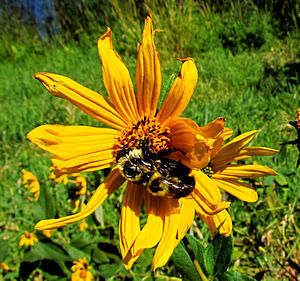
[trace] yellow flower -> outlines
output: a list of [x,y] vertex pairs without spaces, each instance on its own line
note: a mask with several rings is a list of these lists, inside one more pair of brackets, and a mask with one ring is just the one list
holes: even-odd
[[54,231],[55,230],[44,230],[42,231],[43,235],[44,235],[49,238],[51,237]]
[[[49,175],[49,179],[51,179],[55,182],[59,183],[63,183],[65,186],[68,182],[68,175],[66,174],[58,176],[55,175],[54,171]],[[50,171],[55,169],[53,168],[55,167],[50,167],[49,169]]]
[[8,271],[10,269],[8,265],[4,262],[1,262],[0,264],[0,268],[5,269],[3,270]]
[[19,246],[22,247],[23,245],[28,246],[33,246],[35,242],[36,244],[38,241],[38,240],[35,234],[33,233],[25,232],[25,234],[21,235],[21,240],[20,238]]
[[[128,180],[121,213],[120,228],[120,245],[125,267],[129,269],[145,248],[157,247],[153,262],[154,269],[163,266],[168,260],[180,240],[184,237],[194,218],[195,210],[199,209],[203,213],[210,215],[216,214],[229,206],[230,202],[222,202],[220,192],[214,181],[201,171],[210,161],[210,152],[219,141],[218,136],[224,129],[224,120],[220,118],[200,132],[195,129],[196,125],[191,119],[179,117],[188,104],[195,88],[198,77],[196,66],[192,58],[183,59],[180,72],[166,96],[159,110],[157,108],[162,82],[162,77],[159,56],[154,44],[154,34],[151,15],[147,14],[141,43],[138,48],[136,76],[136,96],[127,68],[113,47],[111,30],[108,28],[105,34],[98,41],[99,54],[102,61],[103,80],[110,100],[64,76],[46,73],[37,73],[35,76],[52,95],[66,99],[94,118],[113,128],[101,128],[81,126],[44,125],[35,129],[28,134],[29,139],[43,149],[55,155],[52,160],[56,175],[69,174],[103,169],[109,167],[114,167],[103,183],[99,186],[86,206],[78,213],[64,218],[45,220],[38,223],[35,228],[40,230],[56,228],[82,220],[96,210],[108,196]],[[140,176],[144,181],[131,180],[129,173],[135,167],[129,164],[130,160],[143,162],[143,157],[151,158],[155,156],[160,158],[152,161],[153,167],[141,167]],[[147,221],[143,228],[140,227],[140,210],[144,202],[147,213]],[[172,174],[172,179],[165,180],[158,167],[161,162],[167,164],[163,171]],[[146,176],[151,176],[152,184],[145,180]],[[209,139],[201,136],[202,133],[209,135]],[[159,186],[154,185],[155,180],[160,181]],[[178,173],[182,173],[180,180]]]
[[29,191],[34,194],[33,195],[36,201],[37,200],[38,200],[40,192],[40,187],[38,179],[30,172],[23,169],[22,170],[23,185],[27,188],[29,188]]
[[73,281],[89,281],[93,280],[93,274],[87,270],[91,268],[87,262],[85,257],[82,259],[79,258],[78,261],[74,261],[73,263],[75,264],[71,268],[74,273],[72,274],[71,279]]
[[72,176],[75,177],[75,181],[76,187],[78,190],[76,192],[77,195],[84,195],[86,192],[87,184],[86,180],[82,175],[78,173],[75,173],[70,175],[72,178]]
[[85,218],[84,220],[82,220],[79,226],[80,230],[81,231],[82,231],[87,228],[88,228],[88,224],[85,222]]
[[[219,188],[246,202],[256,202],[258,198],[257,193],[251,185],[242,179],[254,179],[260,177],[271,175],[277,175],[276,172],[268,167],[260,165],[255,161],[251,164],[230,164],[233,162],[249,158],[253,156],[268,156],[273,155],[279,151],[277,150],[264,147],[243,147],[246,145],[252,140],[257,131],[251,131],[240,135],[223,146],[222,143],[234,133],[228,129],[223,131],[219,136],[219,143],[213,147],[209,164],[201,170],[210,177]],[[225,209],[212,217],[204,213],[202,215],[199,209],[199,213],[201,217],[207,224],[212,234],[213,234],[216,229],[219,229],[220,233],[228,236],[232,229],[230,216]]]

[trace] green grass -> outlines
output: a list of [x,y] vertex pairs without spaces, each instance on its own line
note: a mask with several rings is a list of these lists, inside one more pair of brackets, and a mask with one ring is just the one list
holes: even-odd
[[[155,27],[164,30],[155,34],[157,48],[160,52],[164,84],[173,73],[179,73],[181,63],[175,57],[194,57],[198,68],[199,78],[194,95],[184,115],[203,125],[221,116],[225,116],[227,126],[234,130],[235,135],[255,129],[260,130],[250,145],[271,147],[281,150],[276,156],[253,159],[260,163],[270,166],[278,172],[279,176],[255,181],[255,186],[260,196],[257,203],[245,203],[230,197],[232,204],[230,211],[234,226],[235,248],[232,263],[233,269],[255,276],[259,280],[292,280],[292,274],[298,275],[292,261],[299,261],[299,192],[300,170],[295,168],[298,155],[296,147],[278,145],[283,142],[296,138],[296,131],[287,123],[295,118],[296,109],[300,107],[299,86],[299,33],[294,29],[284,36],[277,34],[270,14],[237,6],[222,14],[188,1],[178,11],[171,0],[167,9],[151,9]],[[0,255],[0,262],[4,261],[12,268],[9,273],[2,272],[3,277],[13,279],[24,272],[24,267],[38,263],[29,279],[32,280],[41,273],[47,280],[62,279],[71,274],[70,268],[73,260],[90,251],[82,246],[90,242],[101,250],[91,257],[93,270],[108,280],[112,271],[116,280],[139,280],[144,277],[150,280],[156,275],[157,280],[180,276],[171,262],[153,275],[150,270],[153,250],[146,251],[129,273],[123,270],[118,245],[118,224],[122,199],[122,190],[111,196],[98,211],[96,217],[88,217],[89,230],[80,233],[77,226],[68,226],[56,232],[50,241],[41,235],[42,244],[55,250],[48,259],[42,255],[37,260],[36,255],[18,248],[19,237],[26,231],[32,231],[34,224],[45,216],[70,214],[67,191],[72,185],[55,184],[48,179],[50,162],[50,155],[33,146],[26,138],[27,132],[42,124],[53,124],[102,126],[101,124],[65,101],[52,96],[31,76],[38,71],[57,73],[67,76],[89,88],[106,95],[102,80],[101,65],[96,49],[97,36],[81,34],[85,41],[78,44],[73,42],[46,48],[39,54],[34,50],[23,55],[1,60],[0,69],[0,109],[1,153],[0,188],[2,199],[0,210],[0,249],[10,249]],[[142,28],[141,19],[129,12],[111,26],[114,33],[114,46],[129,69],[132,79],[135,85],[136,43],[140,39]],[[38,177],[49,201],[37,203],[23,186],[21,180],[21,169],[27,169]],[[88,189],[91,194],[103,177],[103,172],[85,173],[88,179]],[[196,236],[199,229],[204,236],[204,244],[210,239],[207,227],[197,219],[191,231]],[[55,270],[49,271],[49,259],[56,262]],[[65,260],[66,268],[57,266],[59,260]],[[105,250],[104,243],[110,244],[110,251]],[[64,251],[57,249],[58,245],[64,245]],[[115,265],[114,269],[110,268],[111,263]]]

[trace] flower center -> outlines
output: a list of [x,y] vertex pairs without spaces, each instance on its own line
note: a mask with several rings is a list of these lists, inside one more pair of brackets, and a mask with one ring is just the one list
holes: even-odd
[[211,164],[210,162],[207,166],[200,170],[210,178],[212,178],[212,177],[214,173],[213,169],[211,165]]
[[115,156],[122,150],[129,149],[127,150],[132,150],[136,148],[140,148],[144,145],[147,145],[148,149],[153,153],[156,153],[162,150],[167,150],[169,146],[170,142],[170,136],[169,138],[170,130],[168,127],[162,127],[156,118],[151,117],[151,118],[145,116],[145,117],[133,123],[124,130],[121,135],[117,140],[115,147]]

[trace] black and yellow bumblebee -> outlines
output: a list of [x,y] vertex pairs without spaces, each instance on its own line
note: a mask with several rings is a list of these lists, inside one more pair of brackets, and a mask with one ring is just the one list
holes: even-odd
[[180,198],[189,195],[193,190],[195,186],[195,181],[194,177],[190,176],[191,169],[185,166],[179,161],[178,161],[164,157],[173,151],[167,150],[162,150],[157,153],[154,153],[150,151],[147,145],[142,145],[141,147],[130,149],[124,149],[119,152],[116,158],[117,164],[122,175],[128,180],[140,185],[142,185],[152,194],[156,196],[174,198]]

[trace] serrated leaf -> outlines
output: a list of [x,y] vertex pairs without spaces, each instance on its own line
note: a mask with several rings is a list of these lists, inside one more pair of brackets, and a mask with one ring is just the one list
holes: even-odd
[[240,273],[236,271],[230,270],[226,272],[219,275],[218,276],[219,280],[230,281],[256,281],[255,279],[250,276],[243,274]]
[[[182,242],[180,242],[176,249],[175,249],[171,258],[174,263],[176,268],[181,272],[183,276],[183,280],[185,280],[194,281],[192,280],[198,281],[199,279],[199,275],[191,259]],[[205,248],[204,247],[199,240],[190,235],[187,235],[188,240],[194,253],[197,260],[199,262],[200,266],[204,272],[206,271],[204,267],[204,259],[203,257]]]

